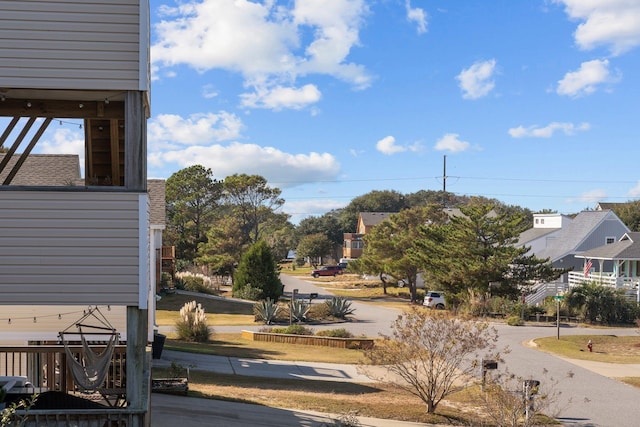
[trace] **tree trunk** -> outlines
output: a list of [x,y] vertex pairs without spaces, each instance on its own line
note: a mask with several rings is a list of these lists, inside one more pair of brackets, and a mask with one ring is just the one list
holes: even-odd
[[379,277],[382,283],[383,287],[383,294],[386,295],[387,295],[387,284],[383,273],[380,273]]

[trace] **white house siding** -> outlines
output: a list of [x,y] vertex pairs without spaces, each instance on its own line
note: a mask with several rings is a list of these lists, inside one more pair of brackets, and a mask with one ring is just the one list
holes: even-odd
[[146,1],[136,0],[66,0],[62,1],[42,0],[0,0],[0,86],[16,88],[130,90],[148,90],[148,42],[146,38],[148,27],[148,5]]
[[140,233],[141,217],[146,217],[149,212],[141,212],[139,198],[147,196],[136,193],[113,192],[15,191],[0,191],[0,305],[120,305],[139,306],[141,289],[147,290],[148,255],[140,251],[141,244],[146,250],[149,241],[141,242],[141,235],[148,235],[147,229]]

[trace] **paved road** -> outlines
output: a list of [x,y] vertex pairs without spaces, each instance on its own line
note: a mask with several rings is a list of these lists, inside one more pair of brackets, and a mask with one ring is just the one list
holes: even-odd
[[[640,390],[608,377],[640,376],[640,365],[615,365],[586,363],[579,361],[566,360],[538,350],[527,345],[531,339],[548,336],[556,337],[556,328],[528,326],[524,327],[510,327],[506,325],[495,325],[499,333],[501,345],[508,345],[513,350],[505,356],[505,366],[512,372],[524,377],[542,380],[552,377],[560,381],[557,387],[562,393],[559,403],[560,412],[557,419],[567,427],[637,427],[640,423]],[[604,334],[628,335],[638,333],[632,329],[610,330],[561,327],[561,335]],[[566,378],[569,372],[573,373],[573,379]],[[546,370],[548,375],[542,374]]]
[[[640,391],[609,377],[640,376],[640,365],[615,365],[597,364],[566,360],[537,350],[528,345],[532,339],[547,336],[556,336],[557,328],[536,326],[514,327],[496,323],[499,334],[499,347],[508,346],[512,351],[504,357],[505,362],[500,364],[500,369],[507,369],[517,375],[543,381],[551,377],[560,380],[557,389],[562,392],[559,404],[558,420],[568,427],[635,427],[640,425]],[[356,380],[358,374],[348,366],[313,366],[306,364],[289,365],[282,362],[226,360],[225,364],[236,374],[258,375],[258,371],[277,373],[291,377],[315,379],[326,375],[333,380],[337,377],[346,380]],[[364,334],[368,336],[377,336],[379,332],[389,333],[391,324],[400,312],[396,310],[353,302],[356,320],[342,325],[355,334]],[[323,289],[296,277],[282,275],[286,294],[297,288],[300,297],[308,297],[308,293],[319,293],[318,302],[330,295]],[[562,327],[560,334],[601,334],[634,335],[638,331],[634,329],[590,329],[571,327]],[[253,424],[258,425],[312,425],[294,415],[282,424]],[[216,327],[217,331],[236,331],[242,329],[258,329],[254,327]],[[569,372],[573,372],[573,379],[565,378]],[[240,424],[235,425],[253,425],[250,423]],[[335,324],[326,328],[336,328]]]

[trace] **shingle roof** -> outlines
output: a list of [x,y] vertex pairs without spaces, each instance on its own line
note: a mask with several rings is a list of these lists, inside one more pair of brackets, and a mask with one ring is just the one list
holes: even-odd
[[[84,185],[84,181],[81,181],[79,156],[73,155],[30,154],[26,159],[9,185],[40,186],[57,186]],[[0,185],[10,173],[13,167],[19,159],[20,155],[13,155],[4,169],[0,174]],[[4,158],[5,154],[0,154],[0,161]]]
[[595,259],[614,260],[640,260],[640,232],[628,232],[617,242],[601,246],[593,249],[576,254],[576,257],[581,258]]
[[519,236],[517,244],[521,246],[533,241],[544,236],[555,232],[559,230],[559,228],[534,228],[536,227],[523,231]]
[[[10,185],[37,186],[56,186],[85,185],[84,180],[81,176],[79,156],[74,154],[30,154],[20,168]],[[164,226],[166,222],[165,179],[151,179],[147,181],[150,204],[150,224]],[[10,173],[20,156],[14,155],[0,175],[0,186],[6,177]],[[5,155],[0,154],[0,162]]]
[[547,247],[535,255],[540,258],[550,258],[553,262],[565,256],[575,253],[580,244],[609,216],[614,215],[611,210],[604,210],[602,211],[582,211],[565,227],[563,227],[552,245],[547,246]]
[[165,187],[165,179],[149,179],[147,182],[147,186],[150,203],[150,223],[154,225],[166,225],[166,210]]
[[365,226],[374,226],[389,218],[390,215],[395,214],[388,212],[361,212],[360,214],[362,222]]

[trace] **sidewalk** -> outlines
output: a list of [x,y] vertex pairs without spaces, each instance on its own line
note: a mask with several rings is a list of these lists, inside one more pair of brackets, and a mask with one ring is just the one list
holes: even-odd
[[[173,427],[177,425],[187,425],[191,427],[207,427],[214,425],[219,427],[262,426],[276,426],[281,427],[294,426],[327,427],[334,426],[336,421],[340,419],[340,414],[331,414],[293,409],[273,408],[259,405],[163,394],[152,393],[151,401],[152,411],[152,426],[157,427]],[[174,362],[186,368],[228,374],[289,379],[368,383],[373,381],[357,371],[355,365],[309,362],[293,362],[256,359],[247,359],[164,350],[161,359],[153,359],[152,367],[168,367]],[[363,417],[358,417],[361,427],[415,427],[436,425]]]
[[163,350],[161,359],[154,359],[152,367],[169,367],[173,361],[185,368],[214,372],[224,374],[232,374],[259,377],[265,377],[285,379],[298,379],[346,382],[369,383],[374,382],[364,375],[357,372],[357,367],[353,365],[312,362],[283,361],[259,359],[250,359],[190,353],[177,351]]

